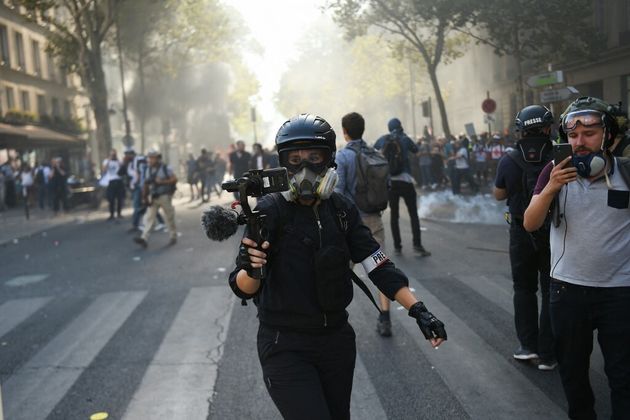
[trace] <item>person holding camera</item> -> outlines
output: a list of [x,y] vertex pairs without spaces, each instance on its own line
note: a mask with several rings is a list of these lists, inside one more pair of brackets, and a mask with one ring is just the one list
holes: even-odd
[[156,151],[151,151],[147,154],[148,164],[145,175],[143,189],[143,200],[148,208],[144,217],[144,227],[141,235],[133,240],[144,248],[148,246],[148,238],[155,224],[158,211],[162,208],[165,214],[168,231],[170,235],[169,245],[175,245],[177,241],[177,233],[175,223],[175,211],[172,202],[172,197],[176,188],[177,178],[171,168],[162,162],[160,153]]
[[551,208],[552,220],[550,232],[551,260],[550,318],[563,388],[568,401],[568,415],[574,419],[595,419],[594,396],[589,379],[590,358],[593,346],[593,331],[597,328],[597,337],[605,362],[605,371],[611,391],[612,419],[630,419],[630,313],[630,160],[612,156],[610,150],[618,130],[610,105],[597,98],[582,97],[571,103],[561,116],[560,138],[571,145],[573,155],[546,166],[540,175],[530,204],[525,212],[523,226],[529,233],[539,229],[545,221]]
[[[258,309],[259,327],[257,337],[257,347],[265,385],[276,406],[285,419],[350,419],[350,401],[356,352],[354,330],[349,323],[346,308],[352,299],[353,285],[349,262],[362,263],[371,281],[390,299],[398,301],[417,322],[423,334],[433,347],[439,346],[447,337],[444,326],[409,289],[407,277],[389,260],[360,218],[356,206],[348,199],[334,191],[337,176],[335,170],[335,132],[325,120],[312,114],[302,114],[284,123],[275,137],[281,166],[287,167],[289,178],[289,191],[264,195],[258,201],[257,210],[264,215],[267,237],[261,244],[249,238],[259,236],[246,229],[240,245],[235,268],[229,275],[229,286],[240,299],[253,299]],[[266,272],[264,276],[256,274],[263,266]]]

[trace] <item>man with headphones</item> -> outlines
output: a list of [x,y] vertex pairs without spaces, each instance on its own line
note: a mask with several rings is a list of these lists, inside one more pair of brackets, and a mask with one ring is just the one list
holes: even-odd
[[550,210],[554,216],[550,232],[551,262],[550,316],[562,383],[568,402],[570,418],[595,419],[594,397],[589,380],[589,365],[593,342],[593,330],[598,329],[597,337],[605,362],[605,370],[611,391],[612,419],[630,419],[630,160],[612,156],[610,150],[619,129],[610,105],[597,98],[583,97],[573,102],[561,116],[560,138],[572,146],[573,155],[554,165],[550,164],[541,173],[531,202],[525,213],[524,228],[531,232],[542,226]]
[[[335,170],[335,132],[325,120],[312,114],[302,114],[284,123],[277,132],[276,141],[281,165],[288,169],[290,188],[288,192],[265,195],[258,202],[257,209],[265,215],[268,238],[261,245],[251,240],[247,228],[240,246],[235,268],[229,276],[229,284],[235,294],[242,299],[253,298],[258,310],[259,327],[257,339],[258,352],[266,388],[284,419],[350,419],[350,401],[356,352],[354,331],[349,323],[346,308],[352,299],[353,289],[349,261],[362,264],[372,282],[390,299],[397,301],[409,311],[432,346],[437,347],[447,338],[443,323],[430,313],[409,289],[407,277],[389,260],[360,218],[356,206],[348,199],[334,191],[337,176]],[[266,277],[257,279],[253,270],[266,266]]]
[[[509,250],[514,292],[513,298],[515,327],[520,346],[513,354],[514,359],[525,361],[537,361],[538,370],[554,370],[557,364],[553,348],[553,339],[549,317],[549,223],[545,223],[536,232],[530,233],[523,228],[523,214],[531,199],[539,174],[551,159],[552,152],[551,129],[554,119],[550,110],[540,105],[531,105],[524,108],[516,115],[515,124],[518,137],[517,148],[502,157],[498,164],[494,192],[495,198],[500,201],[506,199],[509,207],[510,236]],[[537,293],[539,282],[542,299],[539,315]]]

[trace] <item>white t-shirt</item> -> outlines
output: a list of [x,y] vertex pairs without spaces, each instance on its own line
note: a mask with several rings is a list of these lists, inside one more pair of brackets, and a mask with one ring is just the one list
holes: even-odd
[[118,174],[121,164],[122,163],[118,160],[105,159],[103,162],[105,169],[103,176],[106,176],[108,181],[117,180],[121,179]]
[[461,147],[457,152],[456,156],[455,165],[456,169],[468,169],[469,167],[468,160],[468,152],[466,148],[465,147]]
[[33,185],[33,175],[31,171],[27,172],[21,172],[21,183],[23,187],[29,187]]

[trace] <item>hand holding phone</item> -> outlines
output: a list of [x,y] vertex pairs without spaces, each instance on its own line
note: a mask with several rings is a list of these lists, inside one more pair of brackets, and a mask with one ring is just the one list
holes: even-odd
[[[568,143],[561,143],[553,145],[553,157],[554,165],[558,165],[562,162],[567,158],[573,156],[572,146]],[[571,159],[564,166],[564,168],[570,168],[574,166]]]

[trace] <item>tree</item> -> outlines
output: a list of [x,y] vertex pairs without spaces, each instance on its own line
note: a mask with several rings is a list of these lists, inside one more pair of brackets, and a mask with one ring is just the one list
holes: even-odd
[[517,85],[518,97],[521,102],[519,108],[525,105],[523,78],[524,68],[527,63],[536,68],[544,67],[548,64],[592,58],[597,46],[605,45],[605,39],[596,30],[594,26],[592,0],[475,0],[474,25],[468,28],[463,28],[462,32],[474,38],[479,42],[493,47],[496,54],[512,56],[515,60],[517,69]]
[[435,95],[441,118],[443,131],[446,136],[451,135],[444,101],[437,76],[437,69],[440,63],[453,59],[460,55],[463,39],[455,31],[466,26],[472,18],[470,2],[466,0],[333,0],[328,6],[334,13],[334,20],[344,28],[348,37],[352,38],[366,34],[370,28],[377,28],[389,36],[390,42],[401,58],[410,47],[421,57],[429,76]]
[[111,147],[111,130],[109,120],[107,92],[102,57],[102,50],[103,44],[113,25],[115,9],[120,0],[20,0],[21,4],[27,9],[27,18],[33,22],[50,29],[48,50],[59,59],[61,65],[71,71],[75,72],[80,76],[83,86],[87,91],[93,111],[96,123],[96,137],[100,156],[105,156]]

